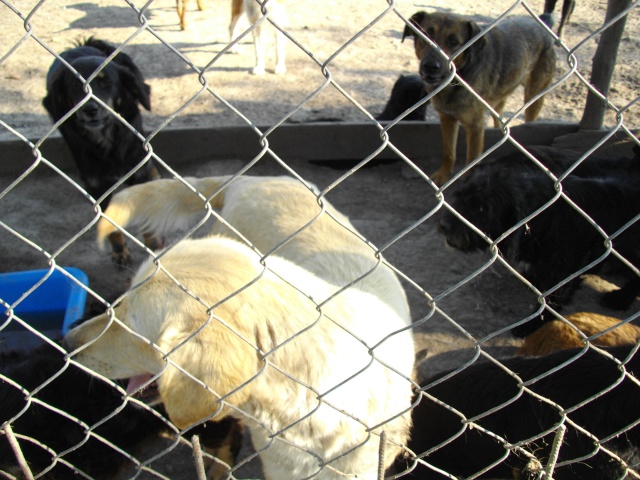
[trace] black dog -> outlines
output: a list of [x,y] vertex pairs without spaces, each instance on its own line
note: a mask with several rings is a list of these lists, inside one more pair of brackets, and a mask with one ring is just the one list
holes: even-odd
[[[545,292],[605,253],[604,239],[588,221],[563,199],[559,199],[497,244],[501,253],[513,265],[524,264],[523,275],[540,290]],[[552,180],[529,161],[527,166],[522,153],[508,158],[476,166],[464,177],[450,196],[444,196],[451,207],[493,240],[551,200],[556,194]],[[593,158],[585,162],[562,182],[563,191],[610,236],[640,212],[640,194],[637,158],[606,160]],[[437,227],[446,235],[448,245],[463,251],[488,249],[489,243],[464,224],[450,211],[445,211]],[[628,268],[621,268],[629,278],[622,288],[604,295],[601,300],[605,306],[619,310],[627,309],[640,291],[640,278]],[[634,265],[640,266],[640,250],[637,246],[640,238],[640,225],[637,221],[613,240],[613,247]],[[555,150],[546,150],[546,156],[539,155],[556,174],[567,169],[579,155],[574,154],[564,157]],[[547,296],[547,302],[557,310],[567,303],[580,282],[575,279]],[[514,329],[513,334],[525,337],[540,325],[540,321],[531,321]],[[592,271],[601,266],[601,261]]]
[[[512,444],[523,441],[522,448],[536,457],[542,466],[546,466],[555,433],[553,429],[562,421],[562,408],[567,410],[615,385],[612,390],[567,414],[568,418],[601,440],[604,448],[613,452],[636,471],[640,471],[640,427],[636,424],[640,418],[640,386],[626,377],[616,386],[622,375],[617,363],[590,349],[570,364],[528,385],[529,390],[558,404],[559,408],[540,400],[527,392],[522,392],[518,380],[490,361],[479,361],[440,383],[450,372],[422,382],[423,391],[457,410],[460,415],[423,395],[413,412],[413,433],[407,447],[416,455],[408,454],[396,462],[396,473],[400,473],[416,465],[415,469],[405,477],[423,480],[446,478],[425,465],[415,462],[416,457],[459,478],[466,478],[486,468],[490,469],[479,478],[506,478],[537,479],[536,462],[530,462],[526,454],[515,449],[509,451],[502,442],[479,428],[465,428],[465,419],[469,419]],[[553,478],[557,480],[606,480],[623,478],[626,467],[606,452],[599,450],[594,440],[565,422],[567,428]],[[566,350],[542,357],[532,358],[517,357],[501,360],[503,365],[525,382],[541,375],[579,355],[580,350]],[[640,374],[640,353],[636,352],[624,368],[637,378]],[[631,352],[632,346],[606,349],[611,355],[623,362]],[[483,416],[493,408],[504,404],[501,409]]]
[[[140,71],[128,55],[119,52],[97,75],[90,84],[93,95],[68,119],[58,127],[71,152],[85,187],[94,198],[98,198],[142,161],[147,154],[142,141],[126,126],[96,100],[97,98],[116,112],[138,132],[142,132],[142,121],[138,104],[150,111],[150,87],[146,84]],[[44,106],[55,123],[88,96],[82,80],[57,58],[51,66],[47,76],[47,94],[43,101]],[[82,44],[63,53],[59,56],[72,66],[84,79],[88,79],[116,49],[111,44],[91,37]],[[152,161],[149,160],[127,179],[126,184],[142,183],[160,176]]]
[[[573,11],[575,7],[575,0],[564,0],[563,3],[561,15],[561,20],[557,32],[558,37],[562,39],[563,32],[564,28],[568,22]],[[552,23],[552,15],[555,9],[556,4],[558,0],[545,0],[544,9],[544,13],[540,17],[545,23],[550,24]]]
[[[424,82],[418,74],[411,75],[400,75],[393,86],[390,97],[382,113],[375,118],[380,121],[389,121],[393,120],[424,98],[427,94]],[[428,102],[426,102],[403,118],[406,121],[416,121],[425,120]]]
[[[161,409],[155,412],[148,408],[129,403],[113,417],[91,431],[111,443],[113,447],[85,431],[85,426],[92,427],[122,407],[124,400],[114,388],[71,364],[58,376],[65,364],[63,354],[47,344],[26,354],[9,353],[0,357],[0,428],[9,421],[32,473],[38,478],[66,480],[77,476],[73,469],[79,470],[93,478],[106,479],[121,478],[124,472],[135,473],[136,464],[118,449],[145,462],[159,453],[166,447],[141,449],[147,440],[152,440],[162,434],[173,434]],[[190,429],[188,436],[198,434],[204,447],[217,457],[233,464],[242,444],[241,428],[238,421],[223,421]],[[18,463],[5,435],[0,435],[0,478],[3,472],[21,478]],[[38,477],[52,465],[52,453],[30,439],[37,441],[58,454],[75,447],[80,447],[64,454],[54,467]],[[54,376],[52,381],[32,395],[36,400],[27,405],[26,393],[14,383],[31,392]],[[73,467],[66,466],[64,462],[70,463]],[[77,418],[82,424],[72,419]]]

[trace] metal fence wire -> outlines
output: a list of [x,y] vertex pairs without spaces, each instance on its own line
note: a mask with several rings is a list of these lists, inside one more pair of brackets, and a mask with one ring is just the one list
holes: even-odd
[[[154,0],[144,3],[114,0],[76,4],[51,0],[35,2],[1,0],[2,49],[0,231],[2,269],[0,333],[0,477],[5,478],[211,478],[380,478],[607,479],[640,478],[640,329],[637,325],[639,205],[637,114],[637,1],[576,2],[574,18],[584,9],[598,21],[567,23],[561,38],[538,18],[556,2],[504,1],[487,8],[476,2],[329,2],[255,1],[256,19],[237,24],[228,42],[180,41],[180,34],[218,28],[217,38],[227,38],[228,5],[176,3]],[[500,104],[482,96],[466,74],[465,61],[514,15],[533,18],[557,55],[553,81],[541,91]],[[453,177],[431,178],[441,160],[440,127],[457,115],[437,102],[451,91],[468,91],[496,127],[487,130],[483,153],[464,164],[460,150]],[[350,162],[306,162],[313,137],[328,126],[338,132],[362,125],[376,132],[373,148]],[[446,65],[441,85],[409,94],[392,118],[377,117],[399,72],[429,75],[413,52],[413,37]],[[288,65],[257,65],[229,66],[229,52],[252,42],[254,31],[272,26],[285,37]],[[151,88],[154,110],[143,114],[144,129],[111,94],[110,71],[130,87],[136,80],[122,54],[135,63]],[[54,120],[41,107],[49,67],[55,59],[67,78],[55,95],[75,95]],[[92,36],[113,43],[114,49],[86,65],[63,53],[80,37]],[[195,149],[218,129],[221,143],[204,149],[230,148],[238,157],[210,161]],[[473,22],[430,25],[413,16],[418,11],[466,14]],[[98,167],[72,163],[103,140],[116,145]],[[73,291],[81,309],[63,325],[64,333],[81,324],[63,340],[52,319],[68,315],[67,290]],[[359,134],[337,134],[330,148],[352,150],[366,141]],[[543,121],[521,126],[527,108],[544,95]],[[418,147],[394,141],[416,126],[422,129]],[[222,147],[237,126],[253,149],[249,155],[242,141]],[[246,183],[254,177],[290,176],[285,184]],[[371,105],[372,83],[385,73],[384,86]],[[109,168],[129,143],[136,145],[122,157],[130,166]],[[294,127],[285,154],[275,139]],[[233,0],[232,14],[252,9],[251,2]],[[370,70],[349,71],[358,56],[367,60]],[[95,245],[96,229],[117,263]],[[567,1],[553,13],[556,20],[575,3]],[[556,132],[575,132],[548,148]],[[101,120],[117,135],[105,140]],[[144,88],[138,82],[137,98],[144,107]]]

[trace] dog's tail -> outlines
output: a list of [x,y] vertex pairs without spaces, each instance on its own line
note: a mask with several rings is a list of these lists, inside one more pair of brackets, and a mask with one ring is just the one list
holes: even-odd
[[[161,179],[132,186],[121,191],[113,196],[108,207],[99,221],[97,227],[97,240],[99,248],[104,250],[105,242],[111,234],[123,229],[135,228],[145,233],[150,233],[160,236],[173,231],[188,227],[189,220],[192,215],[200,212],[204,213],[207,208],[206,202],[202,197],[208,198],[224,185],[231,177],[227,176],[196,178],[186,177],[185,180],[193,189],[180,180],[172,179]],[[224,189],[210,200],[210,205],[215,209],[220,209],[224,202]]]

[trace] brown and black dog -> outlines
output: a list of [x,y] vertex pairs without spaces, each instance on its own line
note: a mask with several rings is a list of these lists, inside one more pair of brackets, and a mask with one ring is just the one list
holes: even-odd
[[[187,8],[189,1],[187,0],[176,0],[176,8],[179,19],[180,30],[186,30],[186,16]],[[204,9],[204,4],[201,0],[197,0],[197,4],[198,10],[203,11]],[[238,3],[238,0],[233,0],[233,3]]]
[[[458,15],[438,12],[432,13],[421,11],[414,14],[405,28],[403,38],[414,37],[416,54],[420,62],[419,72],[429,93],[441,89],[430,99],[440,117],[443,141],[443,164],[430,178],[440,186],[452,176],[456,155],[455,150],[460,122],[466,131],[467,163],[481,154],[484,148],[484,114],[488,110],[478,95],[501,116],[507,98],[522,84],[525,88],[524,98],[527,103],[551,84],[555,69],[556,57],[553,38],[538,21],[530,17],[510,17],[502,21],[471,44],[466,44],[482,31],[475,22]],[[542,96],[525,109],[525,121],[531,121],[537,118],[543,104]],[[473,91],[455,79],[443,88],[442,85],[452,73],[452,62],[458,75]],[[425,40],[425,36],[438,46],[438,50]],[[499,127],[498,119],[494,118],[494,126]]]

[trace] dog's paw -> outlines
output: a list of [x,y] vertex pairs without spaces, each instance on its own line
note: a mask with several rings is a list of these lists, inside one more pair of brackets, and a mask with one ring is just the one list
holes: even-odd
[[286,73],[286,65],[282,64],[277,64],[279,65],[276,65],[274,72],[277,75],[281,75]]
[[443,185],[446,181],[450,179],[452,174],[448,171],[442,168],[441,168],[435,172],[431,175],[430,176],[431,180],[439,187]]
[[250,71],[251,74],[254,75],[264,75],[265,73],[265,67],[261,65],[255,65]]

